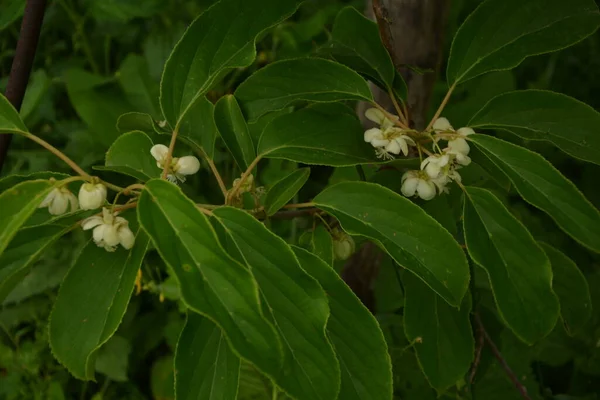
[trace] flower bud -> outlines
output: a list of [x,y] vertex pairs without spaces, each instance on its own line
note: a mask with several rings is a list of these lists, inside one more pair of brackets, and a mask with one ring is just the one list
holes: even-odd
[[81,210],[91,210],[99,208],[104,204],[106,199],[107,193],[107,189],[105,185],[101,183],[96,184],[90,183],[86,183],[81,186],[78,197]]
[[72,212],[78,209],[78,202],[76,197],[69,190],[66,186],[61,187],[53,189],[46,197],[38,207],[38,208],[42,208],[47,207],[50,214],[53,215],[61,215],[67,212],[70,203],[70,211]]
[[185,156],[178,159],[176,164],[173,169],[176,174],[185,175],[191,175],[196,173],[200,168],[200,162],[196,157],[192,156]]
[[343,233],[340,237],[333,241],[333,245],[334,255],[337,260],[346,260],[354,253],[355,249],[355,243],[352,237]]

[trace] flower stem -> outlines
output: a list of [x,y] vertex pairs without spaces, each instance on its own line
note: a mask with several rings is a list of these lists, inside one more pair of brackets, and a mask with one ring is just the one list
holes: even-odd
[[439,118],[441,114],[448,102],[456,86],[455,82],[449,89],[447,93],[430,122],[429,123],[426,128],[425,131],[427,131],[431,129],[435,121]]
[[395,95],[391,89],[388,92],[389,96],[391,99],[395,109],[398,114],[401,121],[408,127],[409,125],[407,118],[404,114],[403,110],[402,109],[398,103],[396,98]]
[[374,102],[373,105],[383,113],[389,119],[394,122],[395,125],[400,127],[404,129],[410,129],[405,124],[398,120],[396,120],[395,116],[387,111],[387,110],[378,104]]
[[283,208],[287,209],[292,208],[304,208],[315,207],[315,203],[311,202],[305,202],[307,203],[288,204],[283,206]]
[[198,150],[202,157],[205,159],[209,166],[221,190],[224,197],[227,198],[227,189],[221,176],[214,162],[208,155],[204,150],[203,148],[198,148]]
[[72,160],[59,150],[47,142],[37,136],[32,134],[28,132],[18,132],[22,135],[35,142],[39,144],[55,155],[62,160],[81,176],[87,180],[91,180],[93,178],[88,174]]
[[161,178],[166,179],[170,168],[172,159],[173,157],[173,153],[178,135],[179,125],[176,125],[172,133],[171,140],[169,146],[168,152],[164,162],[164,166]]
[[236,186],[232,188],[232,189],[226,197],[226,204],[229,204],[230,200],[235,198],[241,187],[244,183],[248,176],[252,173],[253,169],[257,166],[259,162],[262,158],[261,156],[257,156],[250,165],[247,169],[242,175]]

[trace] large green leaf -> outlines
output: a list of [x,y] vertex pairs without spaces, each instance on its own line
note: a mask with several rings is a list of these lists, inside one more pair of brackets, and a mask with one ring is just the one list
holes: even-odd
[[340,369],[332,347],[325,334],[325,328],[329,314],[327,296],[318,283],[303,270],[290,247],[280,238],[267,229],[263,224],[244,211],[229,207],[215,209],[214,214],[223,226],[252,272],[260,288],[262,296],[282,339],[284,354],[284,366],[272,378],[284,391],[299,400],[317,400],[336,399],[340,388]]
[[506,325],[520,338],[527,343],[531,344],[548,334],[556,323],[559,313],[559,305],[558,300],[552,289],[552,271],[549,260],[528,231],[505,207],[490,191],[481,188],[467,187],[464,211],[464,229],[466,245],[471,258],[487,272],[499,313]]
[[318,58],[305,58],[279,61],[271,64],[253,74],[236,89],[235,93],[249,121],[253,121],[269,111],[280,110],[299,101],[326,102],[333,102],[341,100],[360,100],[372,102],[373,98],[367,83],[361,76],[347,67],[336,62]]
[[0,256],[0,303],[27,274],[35,262],[45,250],[64,234],[71,228],[60,225],[42,225],[40,226],[26,228],[19,230],[5,251]]
[[1,255],[19,229],[36,209],[49,193],[52,190],[60,184],[60,182],[53,183],[47,180],[33,180],[20,183],[0,194],[0,210],[2,210],[2,218],[0,218],[0,255]]
[[341,371],[341,386],[338,400],[376,400],[392,399],[392,379],[391,362],[386,343],[377,321],[335,271],[318,257],[303,249],[294,246],[294,251],[303,269],[318,281],[328,295],[331,314],[327,324],[327,333],[335,349]]
[[128,175],[142,181],[146,181],[160,175],[161,170],[157,165],[150,152],[154,142],[144,133],[140,131],[133,131],[121,135],[111,146],[106,154],[105,167],[95,167],[95,169],[112,171]]
[[549,141],[570,155],[593,163],[600,164],[600,136],[597,131],[600,126],[600,113],[586,104],[562,94],[537,90],[526,90],[505,93],[490,100],[471,120],[468,125],[473,128],[494,129],[502,129],[510,131],[528,140],[542,140]]
[[140,267],[148,245],[148,238],[143,232],[138,231],[135,244],[131,250],[126,250],[120,247],[114,252],[107,252],[103,247],[99,247],[90,239],[65,277],[58,294],[50,317],[49,330],[49,342],[54,355],[77,379],[94,380],[95,359],[99,348],[110,339],[117,329],[124,315],[132,293],[137,273]]
[[[346,7],[339,12],[333,25],[331,42],[325,50],[337,61],[357,71],[388,90],[393,88],[396,72],[391,58],[381,40],[377,24],[366,17],[353,7]],[[403,79],[399,77],[402,90],[398,94],[402,97],[406,97],[406,86]]]
[[468,287],[469,277],[469,270],[464,252],[448,231],[419,207],[404,197],[377,184],[361,182],[343,182],[326,189],[313,199],[316,206],[334,215],[347,232],[368,237],[380,243],[399,265],[415,274],[450,304],[458,308]]
[[237,101],[233,95],[226,95],[217,102],[214,112],[214,118],[220,134],[225,144],[231,153],[239,168],[244,172],[256,157],[254,145],[245,120]]
[[258,292],[258,287],[250,271],[243,265],[233,259],[222,247],[212,226],[192,201],[187,198],[177,186],[162,180],[151,180],[146,185],[140,197],[137,210],[140,223],[151,239],[154,245],[179,282],[183,301],[191,309],[211,319],[223,330],[236,354],[251,362],[264,372],[272,376],[280,373],[282,362],[281,344],[273,326],[263,317]]
[[175,393],[178,400],[236,400],[237,396],[240,365],[240,359],[232,352],[223,333],[212,321],[200,315],[190,311],[188,314],[186,324],[178,341],[175,359],[175,368],[177,372]]
[[258,152],[261,157],[280,158],[303,163],[333,166],[351,166],[355,165],[381,162],[376,156],[373,147],[369,144],[364,142],[362,125],[356,116],[345,112],[345,106],[338,104],[320,104],[277,117],[265,128],[258,144]]
[[441,391],[451,386],[461,379],[470,368],[474,351],[474,342],[470,323],[471,301],[470,295],[465,296],[459,309],[451,307],[419,280],[410,274],[404,274],[403,278],[405,290],[404,328],[407,339],[413,344],[421,367],[431,386]]
[[574,262],[563,253],[554,247],[544,243],[539,243],[549,259],[553,270],[553,288],[560,302],[560,312],[566,331],[570,334],[576,333],[584,327],[591,316],[592,310],[592,302],[587,281],[585,277]]
[[265,211],[268,216],[272,215],[276,212],[295,196],[309,178],[310,172],[310,168],[300,168],[287,175],[273,185],[269,190],[266,196],[264,206]]
[[27,132],[28,130],[21,118],[19,114],[6,97],[0,94],[0,133],[10,133]]
[[142,56],[131,54],[125,58],[120,67],[118,73],[119,82],[129,101],[136,111],[147,113],[158,119],[161,115],[158,101],[159,93],[159,86],[150,76],[146,60]]
[[469,138],[489,159],[495,165],[509,178],[518,192],[524,200],[549,214],[561,228],[580,243],[596,252],[600,252],[600,214],[579,191],[572,182],[567,179],[543,157],[526,149],[490,136],[478,135],[470,135]]
[[190,110],[181,120],[179,128],[179,137],[189,144],[201,148],[211,159],[214,154],[215,141],[218,135],[218,131],[214,117],[214,106],[205,96],[201,96],[190,106]]
[[256,37],[264,31],[292,14],[303,0],[265,0],[258,4],[254,1],[240,0],[220,0],[193,21],[175,47],[166,63],[162,77],[160,103],[165,118],[173,128],[180,124],[186,113],[191,112],[194,104],[224,73],[233,68],[249,66],[256,56],[255,43]]
[[487,72],[514,68],[522,62],[526,57],[559,50],[578,42],[590,35],[597,29],[600,19],[598,8],[593,0],[526,0],[488,0],[479,6],[466,20],[456,34],[453,42],[447,69],[447,79],[450,84],[463,82]]

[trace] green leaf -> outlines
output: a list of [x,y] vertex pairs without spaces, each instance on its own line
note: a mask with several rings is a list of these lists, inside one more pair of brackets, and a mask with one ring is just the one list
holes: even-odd
[[309,250],[314,254],[324,261],[329,265],[333,265],[334,261],[333,240],[331,235],[328,230],[323,224],[318,224],[312,232],[308,232],[310,238],[309,245]]
[[525,90],[505,93],[490,100],[469,122],[469,126],[475,129],[502,129],[510,131],[528,140],[542,140],[550,142],[571,156],[600,165],[600,136],[597,131],[600,126],[600,114],[590,106],[577,100],[562,94],[537,90]]
[[474,342],[470,323],[471,301],[470,295],[465,296],[459,309],[451,307],[413,275],[404,273],[403,277],[405,292],[404,321],[404,328],[406,336],[410,343],[414,345],[420,366],[432,387],[440,391],[448,388],[464,377],[471,365],[474,353]]
[[245,120],[237,101],[233,95],[226,95],[219,100],[215,106],[214,113],[214,118],[220,134],[225,144],[231,153],[238,166],[242,171],[246,170],[256,157],[254,146]]
[[18,112],[8,100],[7,98],[0,94],[0,133],[11,133],[28,132],[28,130],[21,118]]
[[580,243],[594,251],[600,252],[600,214],[579,191],[572,182],[567,179],[543,157],[519,146],[489,136],[479,135],[470,135],[469,139],[487,156],[492,163],[508,176],[515,188],[524,200],[549,214],[558,226]]
[[4,193],[3,192],[22,182],[33,180],[47,180],[51,178],[58,180],[66,179],[70,177],[70,175],[62,173],[50,171],[40,171],[25,175],[20,175],[16,174],[7,176],[1,179],[0,180],[0,193]]
[[343,100],[359,100],[372,102],[373,98],[367,83],[360,75],[343,65],[336,62],[318,58],[308,58],[277,61],[263,68],[252,75],[236,89],[235,94],[249,121],[255,120],[264,114],[270,111],[280,110],[299,101],[324,102],[333,102]]
[[10,189],[3,192],[0,196],[0,208],[4,216],[0,220],[0,255],[2,254],[18,230],[25,222],[30,215],[37,209],[40,204],[51,191],[61,183],[59,182],[52,183],[47,180],[33,180],[19,183]]
[[0,256],[0,304],[14,288],[29,272],[32,266],[42,253],[51,245],[72,228],[59,225],[42,225],[40,226],[26,228],[19,230],[12,240],[7,248]]
[[19,113],[23,120],[27,120],[37,108],[44,95],[46,94],[52,82],[45,70],[39,69],[31,74],[30,81],[27,87]]
[[243,265],[235,261],[222,247],[212,226],[192,201],[187,198],[178,187],[165,181],[156,179],[148,182],[140,197],[137,209],[140,224],[149,235],[158,252],[179,282],[182,298],[186,305],[193,310],[211,319],[223,330],[236,354],[254,364],[264,372],[273,375],[279,373],[282,362],[282,357],[280,341],[272,325],[263,317],[259,297],[257,284],[249,270]]
[[558,299],[552,289],[552,271],[549,260],[528,231],[505,207],[491,192],[481,188],[467,187],[464,211],[464,224],[465,240],[470,257],[487,272],[499,313],[506,325],[524,342],[531,344],[547,335],[555,326],[559,313]]
[[114,252],[107,252],[103,247],[99,247],[90,239],[67,274],[61,286],[50,317],[49,328],[49,342],[54,355],[77,379],[94,380],[95,361],[98,349],[112,337],[123,318],[133,290],[135,280],[148,246],[148,239],[143,232],[137,231],[135,246],[129,251],[120,247]]
[[301,248],[295,247],[293,249],[303,269],[318,281],[328,295],[331,314],[327,324],[327,333],[335,349],[341,371],[341,387],[338,399],[342,400],[375,400],[392,399],[392,376],[391,361],[383,334],[376,319],[332,268],[316,256]]
[[161,172],[150,152],[153,145],[152,140],[144,133],[140,131],[133,131],[121,135],[111,146],[106,154],[105,167],[96,167],[93,169],[102,170],[106,170],[121,173],[132,177],[141,181],[146,181],[152,178],[159,176]]
[[[332,29],[332,40],[327,49],[333,58],[337,61],[364,75],[384,88],[393,89],[396,71],[391,58],[381,40],[377,24],[366,17],[353,7],[349,6],[341,10],[337,16]],[[400,76],[400,81],[403,88],[399,93],[402,98],[406,98],[406,85]]]
[[136,111],[142,112],[150,114],[154,118],[159,119],[161,115],[158,99],[159,95],[159,86],[151,79],[146,61],[142,56],[131,54],[125,58],[120,67],[118,73],[119,82],[127,98]]
[[175,47],[166,63],[162,77],[160,102],[163,113],[169,124],[174,128],[178,125],[188,112],[193,112],[192,107],[224,73],[233,68],[246,67],[254,61],[256,55],[255,44],[256,39],[262,32],[291,15],[300,6],[301,0],[265,0],[257,7],[256,3],[243,0],[220,0],[193,21]]
[[23,15],[24,10],[26,2],[25,0],[9,0],[7,1],[3,1],[0,7],[0,32],[4,30]]
[[320,104],[291,113],[277,117],[265,128],[258,144],[258,153],[262,157],[286,159],[307,164],[314,164],[332,166],[351,166],[355,165],[381,162],[376,156],[373,147],[369,144],[364,142],[362,125],[356,116],[343,112],[345,107],[340,104]]
[[178,400],[235,400],[237,396],[240,365],[240,360],[230,349],[226,339],[219,328],[212,321],[193,312],[188,312],[187,321],[178,341],[175,362],[175,368],[177,372],[176,387],[176,396]]
[[458,307],[468,287],[469,277],[469,270],[464,253],[458,244],[446,230],[423,210],[409,200],[377,184],[361,182],[343,182],[326,189],[313,199],[316,206],[334,215],[347,232],[368,237],[380,243],[397,263],[417,276],[447,301],[450,305]]
[[329,310],[326,294],[317,282],[303,270],[291,249],[283,240],[271,232],[260,222],[242,210],[229,207],[214,209],[214,215],[223,226],[241,253],[244,260],[252,272],[260,288],[261,294],[282,339],[284,354],[284,367],[271,376],[277,385],[294,398],[312,400],[336,399],[340,386],[340,370],[332,347],[325,334],[325,328],[329,314]]
[[114,335],[98,350],[95,366],[95,371],[105,375],[109,379],[119,382],[126,382],[128,379],[127,372],[129,361],[129,355],[131,352],[131,343],[126,339],[120,336]]
[[301,168],[292,172],[275,183],[269,190],[266,196],[264,206],[265,211],[269,217],[274,214],[297,194],[309,178],[310,172],[310,168]]
[[553,275],[553,288],[560,302],[560,313],[563,320],[566,331],[571,335],[580,331],[586,324],[591,317],[592,309],[592,302],[587,281],[585,277],[574,262],[563,253],[552,246],[539,242],[540,245],[549,259],[552,267]]
[[591,35],[597,28],[600,21],[600,15],[593,0],[574,0],[570,1],[556,0],[488,0],[480,5],[466,20],[456,33],[452,46],[447,69],[447,81],[451,84],[460,83],[490,71],[511,69],[520,64],[526,57],[556,51],[572,45]]
[[152,136],[155,132],[156,134],[167,133],[162,131],[152,116],[146,113],[136,112],[130,112],[120,115],[117,121],[117,129],[121,134],[138,130],[143,132],[150,136]]
[[[218,130],[215,122],[214,113],[214,106],[204,95],[195,101],[193,105],[191,105],[190,110],[183,118],[180,123],[179,134],[178,138],[186,142],[190,145],[201,149],[206,153],[209,158],[213,158],[214,154],[215,141],[218,135]],[[168,132],[169,136],[172,133]]]

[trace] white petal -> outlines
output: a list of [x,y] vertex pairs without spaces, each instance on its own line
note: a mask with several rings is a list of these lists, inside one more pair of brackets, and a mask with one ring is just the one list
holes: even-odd
[[86,210],[90,210],[99,208],[103,205],[106,198],[106,188],[103,184],[99,184],[95,185],[94,184],[86,183],[81,186],[78,197],[81,209]]
[[464,127],[457,130],[457,133],[463,136],[467,136],[473,134],[475,134],[475,132],[472,128]]
[[386,151],[393,154],[399,154],[401,151],[401,147],[397,140],[391,140],[390,142],[385,148]]
[[471,161],[470,157],[464,154],[460,153],[459,153],[457,154],[456,155],[456,160],[458,164],[465,166],[469,165],[471,162]]
[[403,184],[407,179],[412,178],[418,178],[418,171],[410,170],[406,172],[402,175],[401,181]]
[[152,147],[150,151],[152,155],[159,163],[164,162],[169,150],[167,146],[161,144],[157,144]]
[[105,246],[109,246],[111,247],[119,245],[120,239],[117,231],[117,227],[113,225],[103,225],[107,228],[104,229],[103,235],[103,239]]
[[385,115],[383,112],[376,108],[368,108],[365,113],[365,117],[370,120],[381,125],[385,119]]
[[96,226],[93,231],[93,239],[95,243],[99,246],[102,246],[103,244],[104,232],[107,226],[107,225],[103,224],[99,224],[101,225]]
[[453,127],[452,126],[446,118],[442,117],[436,120],[433,125],[433,129],[436,131],[453,131]]
[[69,192],[67,196],[70,206],[70,212],[73,212],[77,210],[78,208],[78,200],[76,196],[73,193]]
[[403,182],[401,189],[402,194],[407,197],[411,197],[414,196],[415,192],[420,181],[420,179],[415,177],[410,177]]
[[419,180],[417,188],[417,192],[420,198],[424,200],[430,200],[434,198],[436,194],[435,186],[434,186],[433,182],[424,180],[420,179],[422,180]]
[[187,175],[191,175],[196,173],[200,168],[200,162],[196,157],[192,156],[186,156],[178,159],[174,171],[178,174]]
[[448,141],[448,149],[452,152],[457,153],[461,153],[465,155],[469,154],[470,150],[470,147],[466,140],[461,138],[458,138]]
[[425,167],[425,171],[430,178],[436,178],[440,175],[441,170],[440,166],[436,163],[430,163]]
[[375,139],[371,141],[372,146],[377,147],[384,147],[388,145],[390,141],[386,139]]
[[374,140],[379,139],[379,140],[383,139],[383,132],[378,128],[372,128],[364,132],[364,141],[369,143],[373,141]]
[[63,195],[65,194],[61,193],[56,195],[53,200],[50,204],[48,208],[50,214],[55,215],[61,215],[67,212],[68,207],[69,203],[68,195]]
[[400,138],[404,140],[406,142],[412,146],[416,146],[416,142],[409,136],[405,135],[400,136]]
[[401,152],[406,156],[408,155],[408,146],[407,141],[403,138],[405,137],[401,137],[396,139],[401,148]]
[[126,249],[131,249],[133,246],[135,241],[135,237],[131,230],[130,230],[128,226],[121,226],[118,230],[118,235],[120,244]]
[[101,224],[103,224],[103,220],[102,217],[98,216],[92,216],[82,221],[81,224],[83,230],[88,230],[93,228]]
[[57,188],[56,188],[51,191],[50,192],[40,204],[38,207],[38,208],[42,208],[47,207],[52,203],[54,199],[60,192]]

